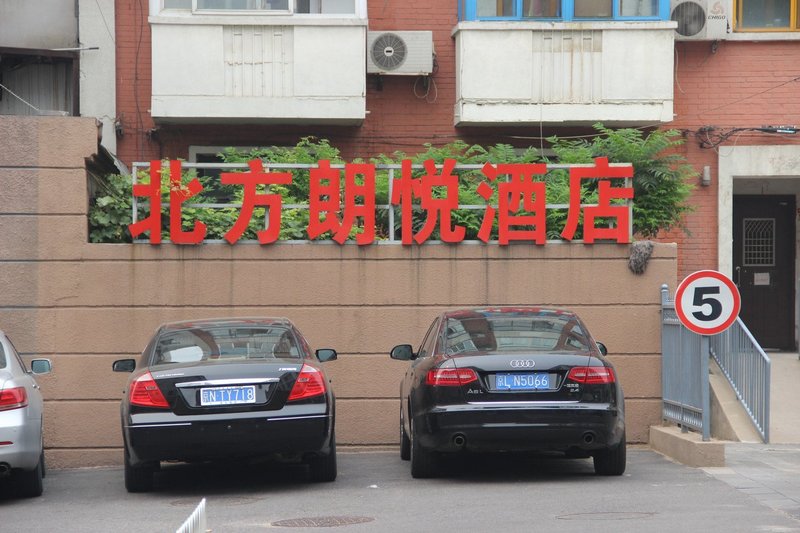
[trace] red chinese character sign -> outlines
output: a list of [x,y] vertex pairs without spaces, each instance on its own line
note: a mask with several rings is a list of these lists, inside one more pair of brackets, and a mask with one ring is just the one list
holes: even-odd
[[[362,231],[356,235],[355,239],[358,245],[370,244],[374,241],[375,231],[375,165],[359,164],[349,164],[345,166],[344,206],[340,198],[340,170],[331,168],[329,160],[321,160],[318,167],[310,170],[309,216],[308,233],[309,239],[315,239],[328,231],[333,233],[333,239],[340,244],[344,243],[355,227],[357,216],[362,219]],[[357,176],[361,176],[361,182],[357,181]]]
[[[605,238],[612,239],[619,243],[630,243],[629,218],[629,212],[627,206],[619,205],[611,205],[610,200],[615,199],[633,199],[633,189],[628,187],[612,187],[610,181],[602,180],[598,183],[598,205],[584,208],[584,242],[590,244],[594,242],[595,238]],[[570,203],[567,223],[561,235],[568,240],[572,240],[577,228],[580,215],[581,197],[581,180],[596,178],[633,178],[633,166],[609,166],[607,158],[596,158],[594,167],[574,167],[570,169]],[[606,217],[615,218],[617,222],[614,227],[606,228],[595,228],[596,218]]]
[[[512,241],[528,241],[543,245],[546,241],[546,201],[544,181],[534,181],[534,176],[543,176],[546,172],[546,164],[500,164],[495,167],[488,163],[483,166],[483,174],[493,183],[499,175],[507,175],[511,179],[499,183],[497,187],[498,204],[497,208],[487,205],[478,235],[479,239],[485,242],[489,241],[494,220],[497,216],[499,244],[505,245]],[[492,199],[493,189],[488,183],[484,182],[477,187],[477,193],[488,202]],[[521,205],[524,211],[533,214],[519,214]]]
[[292,179],[291,173],[270,173],[264,172],[262,160],[255,160],[248,163],[251,173],[222,173],[220,177],[223,184],[241,185],[244,189],[244,194],[241,212],[235,224],[225,235],[225,240],[232,244],[238,240],[249,226],[255,206],[266,206],[268,211],[268,219],[267,228],[258,232],[257,237],[260,244],[268,244],[278,240],[281,223],[281,207],[282,199],[279,194],[258,193],[258,185],[266,186],[291,183]]
[[[438,224],[441,240],[450,243],[460,242],[464,239],[465,227],[451,225],[452,211],[458,208],[458,178],[451,173],[456,164],[455,160],[446,160],[439,174],[434,163],[431,159],[424,163],[425,173],[421,178],[413,178],[411,161],[405,160],[402,164],[401,178],[394,181],[391,204],[401,206],[402,220],[401,232],[403,244],[412,244],[412,238],[417,244],[421,244],[429,238]],[[413,201],[416,197],[420,200],[420,205],[426,216],[424,226],[414,234],[412,220]]]
[[713,335],[724,331],[731,326],[738,316],[741,305],[741,298],[737,287],[728,277],[719,272],[711,270],[702,270],[689,275],[678,286],[675,297],[675,306],[676,312],[682,324],[693,332],[703,335]]
[[[309,239],[330,238],[340,244],[352,239],[359,245],[372,244],[376,238],[376,209],[398,209],[401,220],[400,234],[403,245],[422,244],[436,235],[443,243],[458,243],[467,238],[468,227],[462,222],[473,221],[470,237],[489,243],[495,234],[500,245],[523,242],[541,245],[547,242],[548,208],[564,208],[546,204],[548,165],[526,163],[484,164],[477,180],[475,173],[460,182],[456,160],[448,159],[437,165],[433,160],[426,161],[419,167],[405,159],[400,167],[400,177],[390,181],[389,206],[376,206],[376,168],[375,164],[355,163],[333,165],[325,159],[309,169],[307,206],[308,220],[306,230]],[[630,242],[630,208],[623,202],[633,198],[633,189],[628,185],[634,171],[630,165],[609,165],[607,158],[597,158],[593,165],[569,166],[570,199],[562,239],[573,240],[583,219],[583,239],[588,245],[600,239],[624,244]],[[203,208],[202,197],[203,186],[196,177],[183,178],[181,161],[169,161],[168,194],[162,190],[162,162],[151,161],[148,184],[133,184],[134,206],[138,197],[149,202],[149,216],[128,226],[134,239],[147,232],[151,244],[160,244],[162,231],[162,205],[167,202],[170,241],[177,244],[199,244],[207,237],[208,229],[203,222],[191,219],[193,211],[184,211],[184,203],[196,198],[188,207]],[[281,192],[294,185],[292,172],[270,172],[260,159],[248,162],[248,172],[223,172],[219,178],[223,185],[237,188],[242,199],[240,210],[223,236],[228,243],[235,244],[250,227],[256,208],[266,212],[265,228],[255,233],[260,244],[275,243],[280,237],[283,203]],[[584,181],[595,183],[596,203],[584,206]],[[458,195],[473,193],[485,201],[484,205],[460,205]],[[387,227],[389,240],[394,240],[394,227]]]

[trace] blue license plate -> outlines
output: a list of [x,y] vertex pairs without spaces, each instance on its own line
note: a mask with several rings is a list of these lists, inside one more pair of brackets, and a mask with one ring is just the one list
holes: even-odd
[[512,391],[525,390],[535,390],[550,389],[550,375],[547,373],[496,373],[495,390],[508,390]]
[[255,403],[256,399],[254,384],[247,386],[234,386],[207,388],[200,389],[200,402],[201,406],[209,406],[230,405]]

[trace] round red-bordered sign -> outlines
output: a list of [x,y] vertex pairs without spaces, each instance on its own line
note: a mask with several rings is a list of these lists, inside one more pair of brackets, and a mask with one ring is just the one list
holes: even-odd
[[704,335],[714,335],[727,329],[737,319],[741,305],[741,298],[737,287],[728,277],[718,271],[708,270],[701,270],[693,273],[686,277],[678,286],[675,297],[675,306],[676,312],[682,324],[693,332]]

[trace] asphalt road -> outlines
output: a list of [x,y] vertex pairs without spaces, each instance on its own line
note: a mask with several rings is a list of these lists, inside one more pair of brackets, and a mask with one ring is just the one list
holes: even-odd
[[145,494],[129,494],[124,490],[121,468],[50,470],[46,476],[44,496],[30,500],[16,499],[8,494],[0,496],[0,532],[174,532],[204,496],[207,500],[207,530],[214,532],[306,532],[339,531],[343,533],[440,531],[453,532],[515,531],[558,532],[800,532],[800,521],[702,470],[681,466],[645,448],[629,450],[627,474],[619,478],[595,477],[590,460],[518,457],[484,457],[452,462],[441,479],[412,480],[408,462],[401,461],[397,453],[381,452],[339,453],[339,477],[335,483],[319,484],[308,482],[303,467],[267,465],[171,465],[156,476],[156,491]]

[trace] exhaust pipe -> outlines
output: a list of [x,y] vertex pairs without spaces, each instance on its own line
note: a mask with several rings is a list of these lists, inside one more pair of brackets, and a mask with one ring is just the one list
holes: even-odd
[[462,434],[457,434],[453,436],[452,441],[454,445],[460,448],[464,447],[466,443],[466,437]]
[[11,466],[7,463],[0,463],[0,478],[6,477],[10,475],[11,471]]
[[585,434],[584,432],[582,439],[584,443],[588,445],[593,443],[595,439],[595,436],[593,432],[586,432]]

